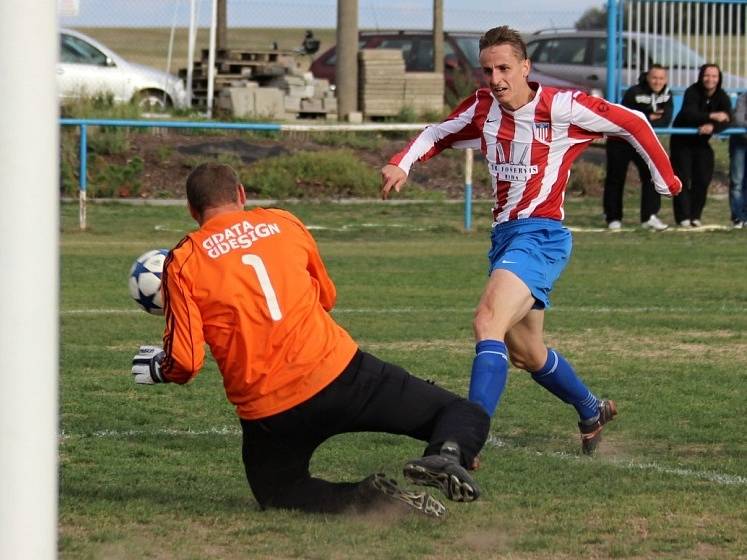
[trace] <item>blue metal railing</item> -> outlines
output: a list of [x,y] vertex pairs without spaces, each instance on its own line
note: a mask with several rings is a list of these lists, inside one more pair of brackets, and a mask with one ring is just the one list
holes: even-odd
[[[78,127],[80,132],[79,155],[79,189],[84,199],[87,189],[87,138],[89,126],[103,126],[145,128],[206,129],[261,131],[280,132],[284,131],[333,130],[371,130],[393,131],[398,130],[417,130],[422,128],[424,124],[413,124],[401,125],[393,124],[371,125],[308,125],[265,123],[207,122],[195,121],[169,121],[61,118],[60,125]],[[464,229],[470,232],[472,228],[472,184],[470,163],[469,173],[465,172],[464,211]],[[655,130],[658,135],[685,134],[697,134],[697,128],[661,128]],[[746,128],[729,128],[720,135],[741,134],[747,133]],[[82,224],[86,220],[82,218]]]

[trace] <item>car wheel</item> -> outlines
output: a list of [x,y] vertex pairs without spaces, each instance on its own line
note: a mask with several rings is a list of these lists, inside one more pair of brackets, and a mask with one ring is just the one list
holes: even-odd
[[136,101],[141,110],[148,111],[163,111],[172,106],[171,100],[167,94],[162,91],[156,90],[146,90],[138,93],[136,97]]

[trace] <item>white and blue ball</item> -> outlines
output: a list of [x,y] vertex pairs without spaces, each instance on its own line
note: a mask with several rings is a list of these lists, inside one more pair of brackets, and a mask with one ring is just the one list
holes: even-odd
[[169,251],[165,249],[157,249],[149,251],[138,257],[131,267],[129,277],[129,291],[131,296],[140,307],[150,314],[163,315],[163,301],[161,287],[161,283],[164,261]]

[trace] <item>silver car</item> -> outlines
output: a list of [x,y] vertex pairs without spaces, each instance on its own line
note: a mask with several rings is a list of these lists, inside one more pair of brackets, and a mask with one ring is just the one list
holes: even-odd
[[[543,73],[585,85],[588,89],[597,88],[606,91],[607,66],[607,32],[600,30],[576,30],[572,31],[542,31],[526,37],[528,54],[535,69]],[[639,73],[655,62],[669,68],[669,86],[677,90],[682,90],[697,81],[699,67],[707,61],[693,50],[675,38],[658,35],[639,35],[634,32],[623,32],[621,58],[622,62],[621,87],[625,88],[638,82]],[[723,72],[723,85],[724,89],[739,90],[747,89],[747,78]]]
[[111,94],[116,102],[136,102],[147,109],[183,108],[187,106],[187,95],[182,81],[171,74],[146,66],[127,61],[97,41],[77,31],[63,29],[60,33],[60,59],[57,65],[57,78],[58,94],[61,101],[83,97],[104,94]]

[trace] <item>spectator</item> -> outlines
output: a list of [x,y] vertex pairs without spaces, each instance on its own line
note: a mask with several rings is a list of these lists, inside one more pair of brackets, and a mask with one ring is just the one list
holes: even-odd
[[682,109],[674,120],[673,127],[697,127],[697,134],[680,134],[671,136],[671,160],[676,174],[684,184],[681,194],[673,199],[674,216],[677,224],[682,227],[698,227],[702,225],[701,218],[714,168],[714,154],[709,142],[712,134],[720,132],[729,126],[731,119],[731,103],[729,97],[722,88],[722,74],[718,64],[708,63],[700,67],[698,81],[685,91]]
[[[734,228],[740,229],[744,228],[747,222],[747,173],[745,173],[747,165],[747,134],[735,134],[730,137],[729,151],[730,155],[730,187],[729,196],[731,212],[731,217]],[[738,98],[734,118],[733,125],[739,127],[747,127],[747,92],[743,92]]]
[[[658,218],[657,214],[661,206],[661,199],[655,188],[647,165],[631,144],[615,136],[609,136],[606,143],[607,162],[603,201],[605,218],[610,229],[618,229],[622,226],[623,210],[623,191],[629,163],[633,161],[638,171],[641,184],[641,195],[640,218],[642,227],[659,231],[666,229],[667,225]],[[667,127],[671,121],[673,110],[672,96],[667,85],[667,70],[659,64],[653,64],[647,72],[641,75],[639,83],[631,87],[625,92],[621,104],[644,114],[654,128]]]

